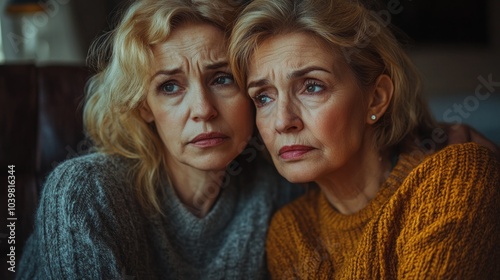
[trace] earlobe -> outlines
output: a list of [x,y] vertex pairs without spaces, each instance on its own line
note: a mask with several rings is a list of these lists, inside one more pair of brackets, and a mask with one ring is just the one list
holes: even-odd
[[368,110],[367,119],[369,123],[375,123],[385,113],[391,102],[394,90],[394,86],[391,78],[385,74],[381,74],[377,79],[373,88],[368,106]]
[[150,123],[154,121],[154,115],[152,114],[151,110],[148,105],[147,102],[144,102],[140,107],[140,114],[142,118],[145,122]]

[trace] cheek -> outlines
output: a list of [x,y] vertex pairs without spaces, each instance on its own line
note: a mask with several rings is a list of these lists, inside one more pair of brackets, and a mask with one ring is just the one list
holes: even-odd
[[230,123],[234,130],[238,132],[243,132],[249,135],[242,135],[242,137],[248,137],[251,135],[254,125],[254,114],[252,110],[252,106],[248,100],[244,97],[237,100],[231,104],[226,106],[220,109],[224,112],[226,121]]
[[177,129],[185,125],[189,117],[190,106],[190,102],[187,98],[179,101],[173,101],[163,96],[159,96],[159,97],[151,99],[150,104],[152,104],[151,111],[155,119],[155,122],[160,123],[172,129]]
[[350,124],[352,112],[350,110],[340,106],[326,106],[323,108],[310,113],[310,118],[305,121],[305,125],[309,128],[308,130],[314,138],[316,138],[325,145],[336,142],[340,138],[345,137],[346,133],[350,134]]
[[164,110],[161,98],[160,99],[157,95],[149,93],[146,100],[150,110],[150,112],[153,116],[156,122],[157,122],[162,118],[164,114]]
[[181,133],[180,129],[186,124],[182,120],[181,116],[174,111],[173,108],[169,108],[157,100],[154,101],[157,103],[152,103],[151,112],[154,118],[154,122],[158,133],[164,143],[165,144],[172,139],[180,138]]
[[318,138],[322,139],[323,144],[333,149],[338,157],[355,147],[359,146],[365,126],[364,125],[360,110],[352,107],[345,106],[336,110],[331,110],[320,115],[324,116],[324,120],[317,120],[316,123],[318,124],[319,132]]
[[266,107],[260,108],[256,108],[256,125],[259,132],[261,136],[266,143],[266,146],[270,140],[274,137],[274,133],[276,132],[274,128],[274,121],[272,104],[268,104]]
[[345,125],[346,120],[348,123],[353,112],[348,111],[344,108],[336,108],[332,109],[323,110],[315,114],[316,118],[314,122],[319,126],[328,129],[335,129],[341,126]]
[[169,115],[167,110],[160,105],[159,104],[155,104],[151,109],[152,114],[157,125],[162,126],[163,126],[173,122],[172,117]]
[[270,149],[272,148],[271,146],[274,141],[275,140],[273,140],[275,136],[273,132],[275,131],[272,128],[270,119],[266,118],[264,118],[257,113],[256,122],[257,127],[260,134],[265,145]]

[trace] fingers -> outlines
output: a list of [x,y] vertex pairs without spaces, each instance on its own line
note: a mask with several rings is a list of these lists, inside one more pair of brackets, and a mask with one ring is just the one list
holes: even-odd
[[498,156],[500,156],[500,147],[480,133],[472,127],[468,125],[464,124],[456,124],[452,125],[448,124],[442,124],[443,128],[446,132],[448,136],[448,145],[454,144],[458,144],[470,142],[474,142],[478,144],[482,145],[486,147],[492,151]]
[[454,125],[445,125],[445,127],[444,128],[448,135],[448,145],[455,144],[466,143],[471,141],[471,127],[461,124],[456,124]]
[[475,130],[471,128],[470,132],[471,138],[470,142],[474,142],[484,146],[491,150],[498,156],[500,156],[500,147]]

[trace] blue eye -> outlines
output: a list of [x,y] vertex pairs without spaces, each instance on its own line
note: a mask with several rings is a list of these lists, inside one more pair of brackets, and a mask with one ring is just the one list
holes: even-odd
[[324,86],[314,81],[312,81],[307,83],[305,89],[306,93],[308,93],[312,94],[321,92],[324,88]]
[[172,82],[167,82],[160,85],[159,90],[163,93],[169,95],[174,94],[178,92],[179,92],[180,88],[178,85]]
[[256,106],[256,107],[260,107],[264,106],[268,103],[272,102],[273,100],[272,98],[264,94],[258,94],[258,95],[252,98],[253,99]]
[[214,84],[219,85],[227,85],[232,84],[234,83],[234,79],[232,75],[226,74],[224,75],[222,75],[215,78],[214,83]]

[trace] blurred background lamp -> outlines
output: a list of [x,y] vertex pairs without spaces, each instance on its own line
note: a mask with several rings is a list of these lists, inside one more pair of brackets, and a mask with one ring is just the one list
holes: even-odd
[[44,10],[43,6],[40,4],[44,2],[43,1],[23,0],[10,0],[7,4],[6,8],[6,12],[9,14],[26,14],[39,12]]
[[47,22],[40,21],[40,19],[48,21],[48,17],[45,13],[46,0],[40,0],[35,1],[31,0],[8,0],[5,7],[4,13],[8,16],[3,23],[8,23],[9,29],[8,35],[3,34],[5,39],[4,44],[4,52],[7,45],[7,41],[9,42],[8,46],[10,49],[10,56],[9,60],[14,61],[36,61],[40,48],[39,36],[40,30],[44,28]]

